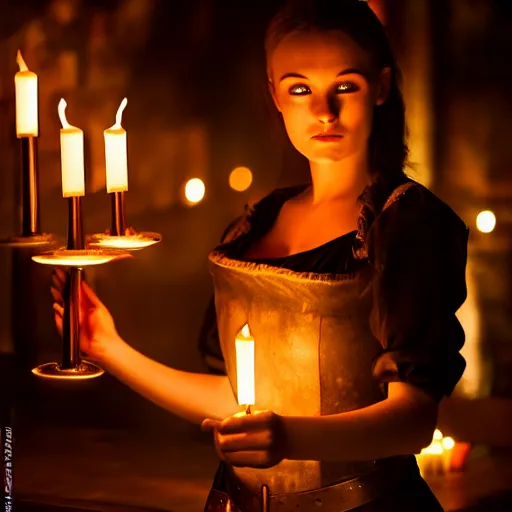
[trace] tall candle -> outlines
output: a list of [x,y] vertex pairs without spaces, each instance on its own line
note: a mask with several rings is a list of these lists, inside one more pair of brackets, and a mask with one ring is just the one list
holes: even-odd
[[237,374],[237,379],[238,401],[239,405],[249,406],[255,404],[255,388],[254,339],[251,335],[247,323],[237,336],[235,341]]
[[84,150],[84,139],[82,130],[69,124],[66,118],[65,111],[67,104],[65,100],[61,99],[58,106],[59,117],[63,127],[60,131],[61,153],[62,183],[63,197],[85,196]]
[[106,185],[108,193],[127,191],[128,189],[127,152],[127,146],[126,131],[121,127],[122,114],[127,104],[127,99],[124,98],[117,112],[115,124],[110,128],[104,131],[105,143],[106,167]]
[[17,63],[19,67],[19,71],[15,74],[15,82],[16,130],[18,138],[31,136],[38,137],[38,78],[36,74],[29,70],[19,50],[17,56]]

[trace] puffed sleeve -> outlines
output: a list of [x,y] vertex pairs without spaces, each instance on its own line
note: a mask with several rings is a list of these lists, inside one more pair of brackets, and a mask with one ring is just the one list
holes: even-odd
[[370,318],[372,331],[383,347],[382,353],[374,360],[373,374],[382,384],[397,381],[408,382],[421,388],[438,401],[445,395],[450,395],[465,369],[465,361],[460,352],[465,340],[464,330],[456,317],[456,312],[466,299],[465,271],[467,255],[468,229],[459,217],[444,203],[424,187],[416,185],[405,192],[378,217],[370,231],[369,258],[373,265],[374,275],[372,280],[373,306]]

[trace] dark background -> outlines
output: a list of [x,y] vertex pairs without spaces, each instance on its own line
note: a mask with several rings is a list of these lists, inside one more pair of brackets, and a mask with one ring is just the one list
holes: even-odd
[[[115,318],[119,332],[133,347],[170,366],[191,371],[205,371],[196,346],[202,319],[212,289],[205,259],[226,226],[246,205],[277,187],[307,180],[307,163],[293,151],[266,94],[263,40],[265,26],[280,2],[260,1],[254,4],[217,0],[3,1],[0,7],[0,235],[18,231],[19,148],[15,133],[14,94],[15,55],[19,47],[30,69],[39,75],[40,128],[39,147],[42,230],[65,235],[68,205],[61,197],[58,100],[66,98],[68,121],[84,130],[86,143],[86,196],[83,201],[86,232],[100,232],[110,225],[110,202],[105,190],[103,130],[111,125],[122,97],[129,98],[122,123],[128,133],[129,179],[126,208],[130,225],[163,234],[163,243],[136,254],[136,258],[88,270],[88,278]],[[492,396],[509,397],[512,393],[511,212],[512,187],[510,129],[512,71],[511,67],[512,27],[510,2],[477,0],[374,0],[371,4],[386,23],[404,73],[404,89],[411,131],[412,175],[450,203],[471,228],[468,274],[469,299],[460,313],[468,337],[464,354],[469,365],[456,393],[470,397]],[[18,428],[37,433],[41,428],[98,429],[143,433],[151,442],[174,435],[203,440],[197,428],[175,418],[140,397],[108,375],[94,381],[57,383],[36,380],[29,371],[34,365],[60,358],[60,341],[51,319],[50,269],[30,262],[31,251],[0,248],[0,352],[18,355],[17,372],[1,391],[3,397],[15,397]],[[230,170],[241,165],[251,168],[254,182],[247,192],[233,192],[227,183]],[[197,176],[206,183],[206,197],[193,207],[182,200],[183,183]],[[477,232],[475,220],[479,210],[493,209],[497,218],[497,229],[486,235]]]

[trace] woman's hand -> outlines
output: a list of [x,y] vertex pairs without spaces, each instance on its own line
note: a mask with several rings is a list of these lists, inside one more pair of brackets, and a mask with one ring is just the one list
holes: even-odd
[[[86,282],[82,280],[80,294],[80,350],[91,360],[101,362],[104,358],[107,350],[111,344],[121,342],[120,338],[115,327],[113,319],[109,311]],[[62,331],[64,308],[64,293],[68,272],[61,269],[55,269],[52,275],[52,283],[51,292],[54,299],[53,307],[55,323],[62,336]]]
[[271,411],[257,411],[252,414],[238,413],[225,419],[221,422],[208,419],[204,420],[201,427],[205,431],[213,431],[216,448],[220,457],[234,466],[241,467],[268,468],[277,464],[285,458],[287,439],[283,417]]

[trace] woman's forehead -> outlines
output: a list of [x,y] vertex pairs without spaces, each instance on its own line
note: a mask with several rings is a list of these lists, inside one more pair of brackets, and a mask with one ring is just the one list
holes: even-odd
[[346,33],[339,31],[320,32],[316,31],[292,33],[281,40],[269,56],[269,70],[272,74],[274,79],[278,81],[283,74],[290,73],[298,73],[306,76],[320,72],[337,74],[344,69],[356,68],[368,75],[370,62],[368,54]]

